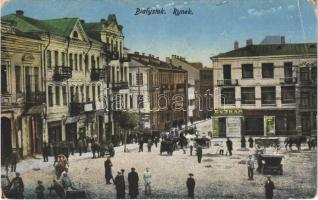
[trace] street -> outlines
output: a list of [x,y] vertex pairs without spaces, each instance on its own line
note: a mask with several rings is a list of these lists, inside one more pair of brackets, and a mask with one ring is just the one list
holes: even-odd
[[[253,181],[247,181],[247,170],[245,162],[248,155],[254,152],[252,149],[248,151],[240,150],[240,143],[234,142],[233,157],[223,156],[216,154],[217,148],[213,146],[207,149],[203,149],[203,158],[201,164],[198,163],[196,156],[189,156],[189,148],[184,155],[182,150],[176,150],[172,156],[167,156],[165,152],[161,157],[159,151],[159,145],[156,149],[153,145],[152,152],[147,152],[146,143],[144,147],[144,152],[139,153],[137,144],[132,144],[128,145],[129,152],[123,153],[123,147],[117,147],[115,157],[111,159],[113,164],[113,176],[121,169],[125,169],[126,193],[126,198],[128,198],[128,184],[127,175],[130,171],[130,167],[135,167],[139,175],[139,186],[140,194],[139,198],[147,198],[143,193],[144,189],[142,174],[148,166],[152,174],[152,194],[149,198],[187,198],[187,191],[185,183],[189,173],[193,173],[196,182],[195,193],[195,198],[264,198],[264,186],[265,176],[255,172]],[[275,182],[274,198],[312,198],[316,192],[316,150],[307,151],[307,146],[303,146],[301,153],[294,151],[286,153],[283,147],[279,153],[284,155],[283,164],[284,175],[273,175],[271,179]],[[89,198],[116,198],[116,191],[114,185],[106,185],[104,175],[104,162],[106,158],[91,159],[92,153],[88,153],[79,158],[78,154],[70,157],[70,162],[69,175],[76,187],[86,190]],[[39,159],[25,160],[18,164],[17,171],[20,171],[25,184],[25,198],[35,198],[34,190],[38,179],[42,180],[46,189],[50,186],[54,177],[53,165],[53,157],[49,157],[49,163],[44,163]],[[57,198],[53,190],[50,195],[48,190],[45,190],[45,198]],[[268,154],[272,149],[267,149]],[[12,179],[13,174],[9,175]]]

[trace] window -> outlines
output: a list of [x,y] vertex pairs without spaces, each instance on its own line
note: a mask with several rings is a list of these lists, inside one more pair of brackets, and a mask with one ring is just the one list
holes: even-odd
[[317,94],[318,93],[314,92],[312,94],[312,106],[316,108],[317,106]]
[[55,93],[56,105],[60,105],[60,91],[59,86],[56,86],[55,89]]
[[31,88],[32,84],[30,83],[32,83],[31,78],[32,77],[31,74],[31,68],[28,66],[26,66],[25,69],[25,85],[26,93],[30,93],[31,92]]
[[86,102],[89,102],[90,101],[90,97],[89,92],[90,94],[89,88],[90,90],[89,86],[86,86]]
[[84,64],[85,62],[85,71],[88,71],[89,70],[88,61],[88,55],[85,55]]
[[21,67],[18,65],[16,65],[15,68],[15,73],[16,89],[16,93],[18,93],[22,92],[21,87]]
[[92,101],[95,101],[96,100],[96,96],[95,85],[93,85],[92,88]]
[[242,104],[255,104],[255,88],[253,87],[247,87],[245,88],[241,88],[241,98]]
[[284,74],[285,78],[291,78],[293,76],[292,67],[292,62],[288,62],[284,63]]
[[116,109],[120,109],[120,95],[116,95]]
[[48,89],[48,100],[49,102],[48,103],[51,108],[53,105],[53,93],[52,86],[49,86]]
[[228,80],[231,79],[231,65],[223,65],[223,78],[224,80]]
[[316,82],[317,80],[317,68],[312,68],[311,71],[311,77],[312,81]]
[[246,117],[244,121],[245,123],[245,134],[248,135],[264,135],[263,129],[264,125],[264,119],[261,117],[256,116],[254,117]]
[[120,67],[120,77],[121,79],[119,80],[123,81],[123,67]]
[[139,85],[143,85],[143,73],[136,73],[136,84]]
[[132,86],[132,73],[129,73],[129,86]]
[[99,84],[97,88],[98,98],[97,96],[98,100],[99,101],[103,100],[101,98],[101,87]]
[[137,96],[138,98],[137,100],[138,104],[139,109],[140,108],[144,108],[144,99],[143,95],[139,95]]
[[276,94],[275,87],[262,87],[261,90],[261,98],[262,104],[276,104]]
[[67,95],[66,86],[63,86],[62,89],[63,105],[67,105]]
[[80,87],[81,98],[81,102],[84,102],[84,87],[82,84]]
[[74,56],[74,62],[75,70],[78,70],[78,57],[76,53]]
[[301,106],[305,107],[310,105],[310,96],[309,92],[301,92],[300,97],[300,102]]
[[95,69],[96,67],[95,60],[94,56],[91,56],[91,68]]
[[8,70],[6,65],[1,65],[1,94],[9,93],[8,92],[8,82],[7,77],[8,79],[8,73],[7,75],[8,71],[6,70]]
[[281,91],[282,103],[294,103],[296,102],[295,95],[295,87],[293,86],[287,86],[285,87],[281,87]]
[[97,68],[100,68],[100,60],[98,56],[97,59]]
[[58,51],[55,51],[54,54],[54,60],[55,66],[58,66],[59,65],[58,58]]
[[65,53],[63,51],[61,55],[62,55],[62,66],[65,66]]
[[221,96],[221,100],[222,104],[235,104],[235,88],[223,88],[221,94],[222,92]]
[[127,81],[127,67],[124,67],[124,81]]
[[262,63],[262,78],[274,78],[274,67],[273,63]]
[[73,55],[71,54],[69,54],[69,64],[72,69],[73,67]]
[[83,64],[82,61],[83,61],[82,58],[83,60],[82,55],[81,53],[79,56],[79,70],[82,71],[83,70],[82,65]]
[[111,80],[113,82],[115,82],[115,68],[113,67],[112,66],[111,71],[112,75]]
[[125,94],[125,109],[129,108],[128,107],[128,94]]
[[76,31],[73,32],[73,37],[76,38],[78,38],[78,32]]
[[51,55],[51,51],[49,50],[47,50],[47,67],[50,68],[51,68],[52,64]]
[[248,78],[253,78],[253,64],[242,64],[242,77],[243,79]]
[[300,69],[300,80],[303,81],[309,81],[309,76],[310,72],[309,74],[309,68],[308,67],[304,67]]
[[128,96],[130,97],[130,108],[132,109],[134,105],[133,104],[133,95]]
[[34,69],[34,77],[33,75],[34,79],[35,87],[35,91],[38,92],[39,90],[39,84],[40,86],[39,79],[39,69],[40,68],[36,67]]

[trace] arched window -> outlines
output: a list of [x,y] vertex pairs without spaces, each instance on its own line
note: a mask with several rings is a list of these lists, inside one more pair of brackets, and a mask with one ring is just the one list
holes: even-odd
[[73,37],[76,38],[78,38],[78,32],[76,31],[73,32]]

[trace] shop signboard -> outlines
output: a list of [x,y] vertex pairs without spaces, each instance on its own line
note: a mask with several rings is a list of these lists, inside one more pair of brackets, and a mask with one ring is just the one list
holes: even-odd
[[265,136],[274,136],[275,134],[275,116],[264,116],[264,130]]
[[227,117],[226,120],[226,136],[229,137],[241,137],[241,118],[239,117]]

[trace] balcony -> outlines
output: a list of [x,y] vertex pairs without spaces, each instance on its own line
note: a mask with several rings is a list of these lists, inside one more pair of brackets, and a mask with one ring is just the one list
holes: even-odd
[[54,69],[53,80],[58,81],[62,81],[66,80],[70,78],[72,78],[72,68],[68,66],[56,66]]
[[217,80],[217,85],[220,86],[237,86],[238,84],[238,80],[236,79],[226,79],[222,80]]
[[103,53],[106,58],[111,61],[112,60],[118,60],[119,58],[119,52],[115,50],[116,51],[112,50],[112,49],[110,45],[111,44],[108,44],[104,45],[103,49]]
[[37,104],[41,104],[46,102],[46,97],[45,92],[27,92],[26,95],[26,103],[29,104],[35,105]]
[[129,88],[128,83],[127,81],[119,81],[121,82],[112,83],[112,89],[115,90],[128,89]]
[[287,77],[283,78],[280,78],[280,83],[283,84],[296,84],[297,82],[297,78],[295,77]]
[[105,79],[106,75],[106,69],[100,69],[92,68],[91,71],[91,80],[94,81],[98,81],[104,79]]
[[120,57],[120,62],[130,62],[130,57],[126,55]]
[[95,109],[95,104],[92,102],[71,102],[70,105],[70,115],[72,116],[79,115],[85,112],[87,112],[94,111]]

